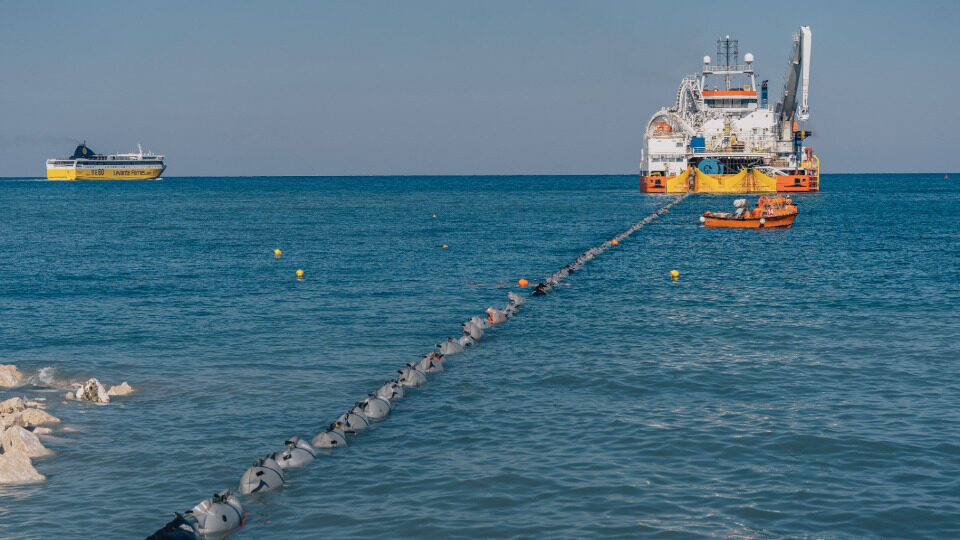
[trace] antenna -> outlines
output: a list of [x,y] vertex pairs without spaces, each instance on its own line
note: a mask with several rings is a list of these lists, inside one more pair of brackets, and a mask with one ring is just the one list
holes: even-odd
[[739,44],[738,40],[732,39],[726,34],[725,38],[717,40],[717,62],[723,64],[724,68],[727,72],[725,76],[726,90],[730,90],[730,70],[735,69],[739,56]]

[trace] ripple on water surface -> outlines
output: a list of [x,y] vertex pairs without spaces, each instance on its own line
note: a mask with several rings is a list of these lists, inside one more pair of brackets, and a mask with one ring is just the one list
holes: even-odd
[[[823,193],[799,196],[801,214],[791,231],[704,231],[696,219],[704,210],[728,207],[734,197],[693,196],[593,261],[546,297],[538,298],[399,404],[389,418],[351,445],[291,474],[283,491],[245,498],[249,525],[230,538],[357,537],[595,537],[955,537],[960,535],[960,378],[957,365],[960,230],[938,217],[956,215],[960,193],[955,184],[932,175],[906,178],[825,175]],[[89,534],[110,538],[142,537],[218,489],[236,486],[246,466],[296,432],[310,437],[352,403],[488,306],[505,304],[506,285],[547,275],[670,200],[637,193],[635,177],[306,178],[170,179],[147,183],[84,183],[0,182],[6,211],[0,214],[0,281],[2,360],[34,374],[51,365],[65,382],[93,375],[110,382],[129,380],[139,392],[104,408],[56,403],[61,392],[49,393],[55,414],[73,429],[48,442],[57,455],[35,461],[45,484],[0,488],[0,538],[53,538]],[[918,188],[901,194],[884,187],[905,182]]]

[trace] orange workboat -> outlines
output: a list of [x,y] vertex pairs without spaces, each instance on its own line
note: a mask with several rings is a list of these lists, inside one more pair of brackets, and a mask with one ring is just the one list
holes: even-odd
[[746,199],[738,199],[734,202],[735,212],[714,212],[706,211],[700,220],[706,228],[766,228],[789,227],[793,224],[798,212],[796,204],[789,197],[773,196],[759,196],[756,205],[753,209],[747,209]]

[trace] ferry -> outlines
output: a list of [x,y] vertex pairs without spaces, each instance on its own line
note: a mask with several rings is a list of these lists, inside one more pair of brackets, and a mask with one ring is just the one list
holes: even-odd
[[78,145],[70,158],[53,158],[46,161],[47,178],[51,180],[144,180],[157,178],[165,171],[164,156],[144,152],[139,144],[137,153],[103,155],[95,153],[84,142]]
[[647,123],[641,155],[640,190],[647,193],[759,193],[819,191],[820,161],[805,141],[813,134],[803,125],[809,118],[809,91],[812,36],[809,26],[801,26],[794,36],[781,95],[775,105],[768,100],[768,80],[759,81],[753,66],[755,57],[747,52],[740,62],[739,41],[728,36],[717,41],[717,55],[714,60],[705,55],[701,72],[682,79],[674,104],[656,112]]

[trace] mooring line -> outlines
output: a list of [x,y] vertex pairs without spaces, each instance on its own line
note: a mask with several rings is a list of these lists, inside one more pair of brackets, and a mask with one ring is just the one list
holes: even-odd
[[[513,292],[508,292],[509,302],[504,310],[490,308],[485,312],[487,319],[475,316],[462,324],[462,335],[459,339],[451,338],[437,346],[437,351],[428,354],[419,362],[408,363],[400,371],[400,376],[386,383],[344,413],[332,424],[313,439],[313,446],[295,435],[285,442],[285,448],[257,460],[241,478],[240,489],[241,494],[259,493],[283,487],[289,469],[309,464],[318,456],[317,448],[331,449],[347,446],[347,434],[355,435],[376,421],[383,420],[392,410],[394,403],[404,397],[404,388],[418,388],[427,382],[426,375],[443,371],[445,358],[461,352],[481,339],[486,330],[515,316],[525,300]],[[175,512],[175,518],[148,538],[148,540],[193,540],[212,537],[223,537],[244,526],[247,517],[238,498],[227,488],[182,514]],[[630,236],[689,196],[689,192],[679,196],[655,212],[635,223],[611,239],[582,253],[573,261],[547,277],[533,289],[533,296],[545,295],[583,265]]]

